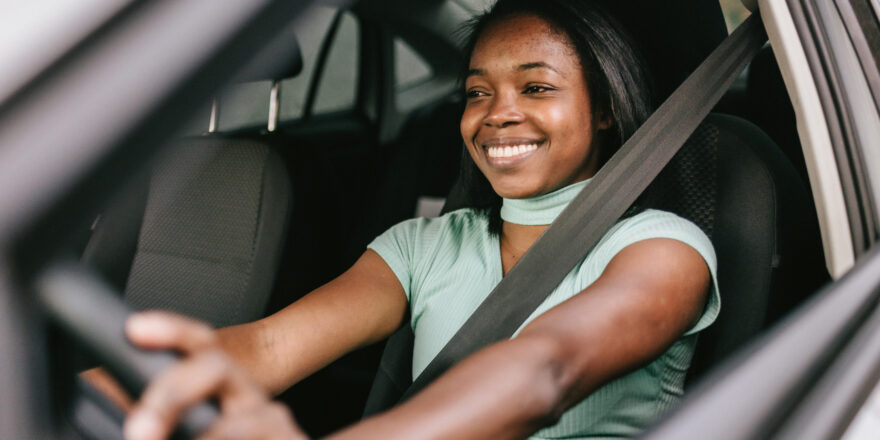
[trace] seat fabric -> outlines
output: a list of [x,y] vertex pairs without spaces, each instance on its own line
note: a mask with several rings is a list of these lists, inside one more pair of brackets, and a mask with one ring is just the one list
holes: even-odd
[[[291,206],[291,191],[287,172],[280,158],[262,141],[215,136],[204,136],[179,140],[169,147],[167,157],[155,166],[146,188],[143,206],[129,199],[123,207],[109,208],[96,228],[83,260],[97,266],[113,282],[125,279],[125,299],[137,309],[155,308],[171,310],[204,320],[217,327],[250,321],[261,317],[274,282]],[[123,261],[114,267],[106,263],[115,259]],[[118,233],[110,234],[103,232],[114,226]],[[130,262],[130,272],[125,276],[126,262]],[[134,253],[126,256],[127,249]]]
[[701,335],[690,372],[690,379],[696,378],[802,301],[828,279],[822,251],[815,209],[808,192],[791,163],[769,137],[753,124],[733,116],[712,114],[703,123],[647,191],[643,201],[647,206],[671,211],[689,219],[702,228],[713,241],[718,259],[718,279],[722,302],[721,312],[716,323]]

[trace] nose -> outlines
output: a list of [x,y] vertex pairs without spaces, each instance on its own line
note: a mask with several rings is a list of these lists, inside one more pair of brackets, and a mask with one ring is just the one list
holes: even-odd
[[509,93],[496,95],[488,109],[483,121],[486,126],[501,128],[517,124],[523,121],[524,115],[518,105],[515,94]]

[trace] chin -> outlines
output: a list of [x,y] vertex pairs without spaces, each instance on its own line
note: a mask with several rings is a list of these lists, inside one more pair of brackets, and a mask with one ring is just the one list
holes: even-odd
[[516,199],[531,198],[546,193],[540,185],[533,185],[525,184],[522,179],[512,182],[505,182],[503,178],[502,181],[496,182],[490,182],[495,193],[503,198]]

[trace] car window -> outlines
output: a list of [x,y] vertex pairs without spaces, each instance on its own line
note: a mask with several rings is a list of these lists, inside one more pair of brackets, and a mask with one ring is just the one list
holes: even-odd
[[[314,108],[314,114],[327,113],[353,107],[356,99],[358,70],[359,38],[359,24],[351,13],[345,12],[340,20],[339,27],[332,41],[318,87]],[[294,121],[303,117],[309,89],[312,85],[321,49],[339,9],[330,7],[320,7],[312,9],[295,30],[303,59],[303,70],[298,76],[282,81],[280,86],[281,94],[280,121]],[[219,99],[220,107],[218,128],[222,131],[265,125],[269,115],[268,106],[271,82],[267,80],[234,85],[226,89]]]
[[741,0],[720,0],[721,6],[723,11],[728,32],[730,32],[742,23],[750,15],[750,11],[746,9]]
[[329,113],[353,108],[356,100],[359,61],[360,31],[358,22],[351,13],[345,12],[342,16],[327,57],[318,88],[313,110],[314,114]]
[[491,5],[495,3],[495,0],[458,0],[459,4],[463,5],[468,9],[475,13],[479,13],[488,9]]
[[401,38],[395,36],[394,41],[395,106],[401,110],[408,110],[424,102],[424,95],[420,93],[406,93],[434,78],[434,71],[423,57]]
[[434,74],[429,64],[401,38],[395,36],[394,42],[395,78],[395,90],[401,91],[430,79]]

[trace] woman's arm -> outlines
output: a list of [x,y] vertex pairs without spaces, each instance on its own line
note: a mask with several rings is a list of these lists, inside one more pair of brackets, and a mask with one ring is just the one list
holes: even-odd
[[[584,291],[535,319],[516,338],[495,344],[466,359],[406,403],[384,414],[374,417],[334,435],[334,439],[522,438],[555,421],[566,410],[579,402],[604,383],[644,365],[664,352],[696,320],[704,306],[710,280],[709,271],[701,256],[688,245],[670,239],[650,239],[628,246],[611,261],[600,278]],[[156,432],[167,432],[178,413],[167,408],[180,408],[212,393],[228,397],[228,391],[216,387],[198,394],[174,392],[175,381],[160,380],[151,384],[137,414],[152,421]],[[224,416],[225,423],[243,425],[256,417],[241,413]],[[290,420],[275,419],[279,430],[291,431]],[[275,414],[272,404],[264,400],[254,406]],[[221,360],[203,357],[204,369],[213,370],[206,364],[222,364]],[[130,423],[128,433],[144,432]],[[172,341],[158,341],[158,346],[170,346]],[[239,438],[251,438],[245,430]]]
[[407,301],[403,288],[394,274],[381,257],[372,250],[367,250],[351,268],[337,278],[273,315],[255,322],[217,330],[218,341],[226,352],[266,389],[276,394],[352,350],[383,339],[391,334],[401,323],[406,311]]
[[[351,268],[337,278],[269,317],[250,323],[224,328],[216,331],[212,343],[217,344],[260,385],[273,394],[280,393],[290,386],[350,351],[387,337],[400,325],[406,310],[407,302],[403,289],[393,272],[373,250],[367,250]],[[83,373],[83,377],[123,409],[128,411],[133,403],[121,386],[101,368],[95,368]]]

